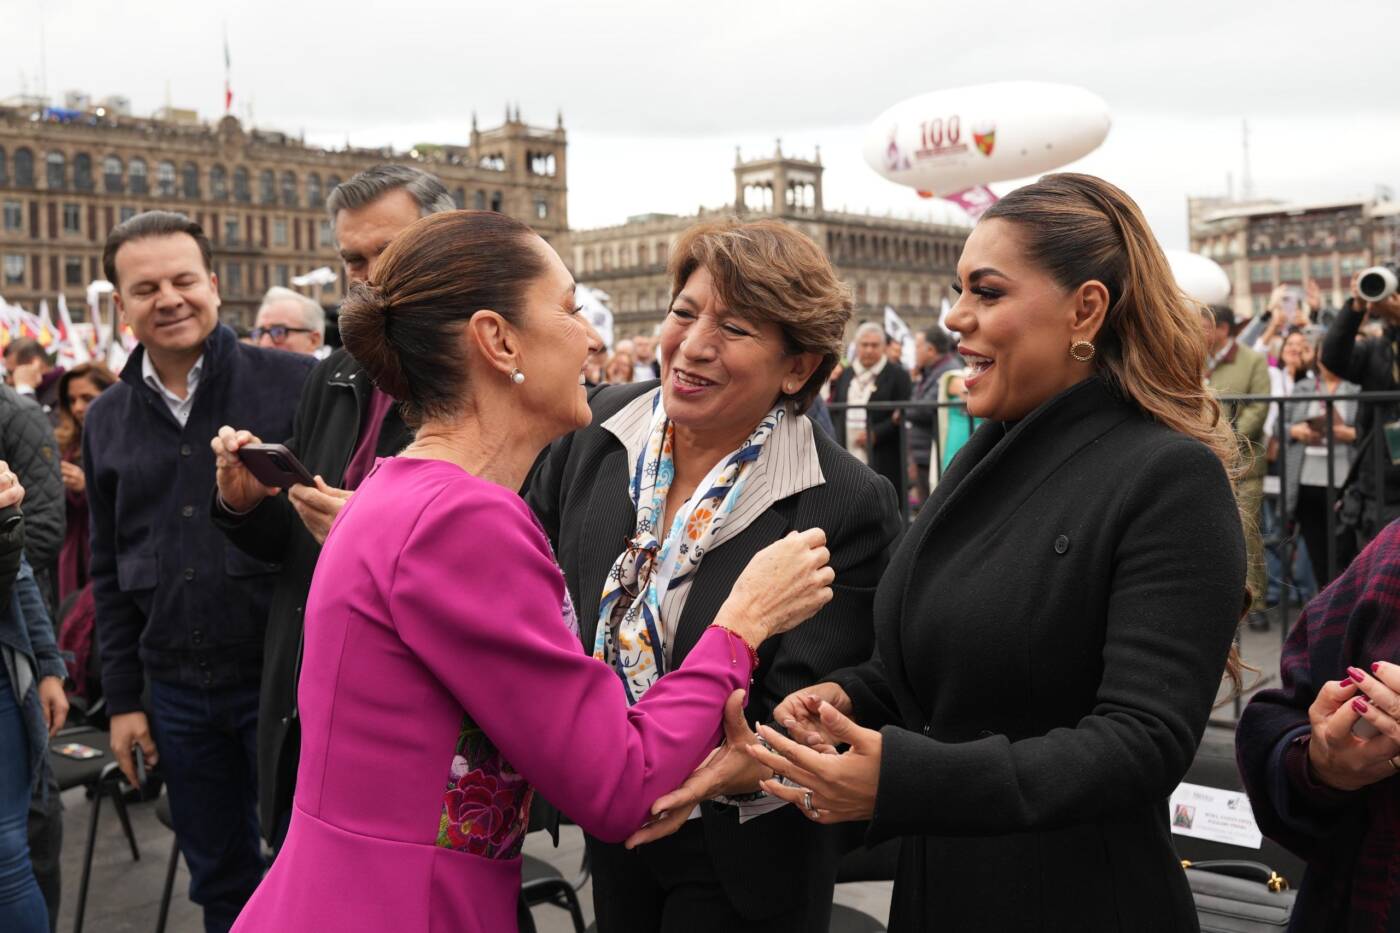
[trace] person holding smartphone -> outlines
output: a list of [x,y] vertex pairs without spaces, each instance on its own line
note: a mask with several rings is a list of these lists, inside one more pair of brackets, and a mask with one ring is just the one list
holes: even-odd
[[[297,405],[292,436],[284,441],[288,452],[313,476],[313,483],[262,482],[239,465],[238,450],[261,439],[248,423],[223,424],[212,443],[218,463],[216,495],[211,497],[210,516],[238,551],[281,565],[272,592],[266,636],[257,735],[259,821],[263,838],[275,849],[279,849],[291,817],[300,742],[300,724],[296,694],[302,648],[303,618],[312,577],[328,528],[379,457],[397,455],[413,438],[392,397],[375,386],[362,365],[344,348],[338,348],[314,368]],[[384,248],[404,229],[423,216],[455,209],[451,196],[436,177],[415,167],[391,164],[371,167],[334,188],[326,202],[348,284],[366,281]]]
[[1338,488],[1349,475],[1355,452],[1357,403],[1351,396],[1360,391],[1359,387],[1340,378],[1322,363],[1318,363],[1316,375],[1310,374],[1294,385],[1292,391],[1302,395],[1315,394],[1338,397],[1329,405],[1321,401],[1287,405],[1290,415],[1287,476],[1290,480],[1286,504],[1297,521],[1319,589],[1326,587],[1356,554],[1355,536],[1339,525],[1333,546],[1334,562],[1329,565],[1328,510],[1334,499],[1329,496],[1329,446],[1327,421],[1331,419],[1331,483]]

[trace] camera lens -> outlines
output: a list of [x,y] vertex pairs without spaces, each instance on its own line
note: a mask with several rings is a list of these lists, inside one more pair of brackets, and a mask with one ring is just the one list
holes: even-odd
[[1358,283],[1358,289],[1363,296],[1369,300],[1377,300],[1384,289],[1384,278],[1377,272],[1372,272],[1361,277]]
[[1395,270],[1385,265],[1379,265],[1366,269],[1361,272],[1357,281],[1357,289],[1362,298],[1371,302],[1381,301],[1395,293],[1397,289],[1397,276]]

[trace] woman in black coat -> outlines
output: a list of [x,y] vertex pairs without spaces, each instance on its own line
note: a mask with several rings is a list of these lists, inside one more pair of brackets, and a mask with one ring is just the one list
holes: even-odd
[[799,804],[814,822],[870,819],[867,844],[902,836],[890,930],[1180,931],[1198,928],[1191,895],[1170,841],[1167,800],[1191,763],[1226,664],[1245,597],[1245,560],[1240,518],[1226,469],[1235,459],[1233,439],[1203,385],[1204,345],[1196,311],[1176,288],[1164,258],[1135,205],[1120,190],[1089,176],[1055,174],[1009,195],[988,211],[968,240],[958,269],[962,295],[948,320],[969,366],[968,411],[988,420],[957,457],[894,556],[877,592],[875,657],[783,701],[775,715],[797,742],[764,727],[759,733],[779,754],[755,748],[754,756],[799,787],[765,781],[766,790]]
[[[832,601],[796,630],[763,643],[746,710],[726,709],[726,732],[742,741],[753,739],[743,719],[770,721],[774,706],[792,691],[869,656],[873,646],[871,600],[902,522],[891,485],[847,453],[803,414],[835,364],[851,307],[849,294],[820,250],[808,237],[777,221],[704,224],[687,231],[672,248],[673,303],[660,335],[662,381],[604,387],[591,397],[592,425],[555,443],[532,478],[526,496],[552,541],[577,612],[583,649],[614,666],[631,701],[677,666],[715,617],[739,574],[757,551],[794,530],[823,528],[835,577]],[[653,803],[653,813],[667,813],[622,846],[588,839],[599,933],[705,930],[806,933],[827,928],[839,851],[837,831],[812,824],[796,809],[758,793],[757,780],[766,773],[741,753],[714,757],[677,790]]]

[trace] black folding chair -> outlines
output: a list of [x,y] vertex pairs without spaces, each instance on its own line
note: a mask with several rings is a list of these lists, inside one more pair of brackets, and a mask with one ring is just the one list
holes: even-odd
[[[165,933],[174,884],[180,856],[178,840],[172,836],[172,843],[159,911],[156,933]],[[162,795],[156,803],[155,813],[159,822],[173,833],[173,822],[168,795]]]
[[527,854],[522,856],[522,883],[520,897],[522,907],[526,912],[535,905],[548,904],[567,910],[571,917],[576,933],[585,933],[585,924],[578,893],[588,881],[590,874],[588,858],[585,850],[578,877],[572,880],[566,879],[560,871],[548,862]]
[[[82,933],[85,910],[102,801],[105,797],[112,801],[131,850],[133,860],[139,860],[140,855],[123,795],[124,786],[119,767],[111,753],[108,732],[87,728],[63,730],[51,741],[50,758],[56,781],[61,791],[77,787],[85,787],[92,802],[86,846],[75,914],[74,933]],[[82,744],[100,752],[98,756],[86,759],[76,759],[57,753],[54,749],[70,743]]]

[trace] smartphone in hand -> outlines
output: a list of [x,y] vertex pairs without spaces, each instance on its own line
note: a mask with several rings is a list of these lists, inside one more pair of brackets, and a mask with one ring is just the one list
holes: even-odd
[[147,783],[147,768],[146,761],[143,749],[139,744],[135,744],[132,749],[134,770],[135,770],[137,781],[136,789],[139,790]]
[[249,444],[239,449],[238,454],[241,461],[260,482],[269,487],[286,488],[297,484],[315,487],[314,477],[290,450],[282,444]]

